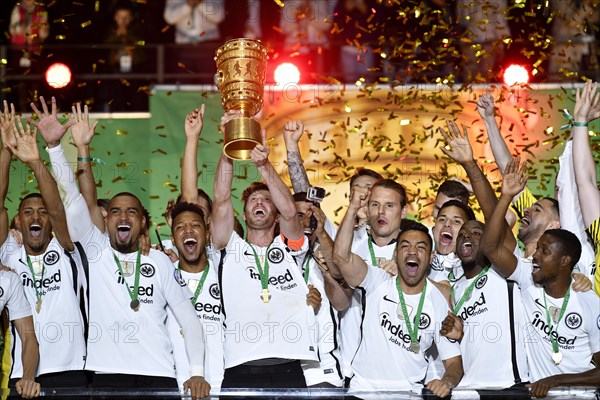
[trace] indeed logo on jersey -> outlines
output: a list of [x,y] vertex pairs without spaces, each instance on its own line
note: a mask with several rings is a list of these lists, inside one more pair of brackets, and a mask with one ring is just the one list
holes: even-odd
[[[407,350],[412,352],[409,347],[411,340],[410,336],[407,331],[406,334],[402,328],[401,324],[394,325],[390,318],[390,315],[386,312],[380,313],[380,325],[384,331],[389,332],[392,336],[389,337],[389,341]],[[426,314],[422,314],[421,319],[420,325],[420,329],[424,329],[429,326],[430,320]],[[421,341],[421,336],[419,336],[418,340]],[[427,323],[427,326],[423,325]]]
[[[149,297],[153,297],[154,289],[154,285],[150,284],[149,286],[145,286],[139,285],[138,290],[138,298],[141,303],[148,304],[153,304],[153,300],[148,298],[144,298],[141,296]],[[125,279],[121,276],[119,271],[117,269],[116,274],[118,276],[117,281],[119,284],[128,285],[128,291],[130,287],[127,283]]]
[[[565,345],[560,347],[568,349],[572,349],[576,342],[577,336],[573,337],[572,339],[568,339],[567,337],[559,335],[553,326],[551,330],[550,326],[547,323],[545,314],[535,311],[533,315],[533,321],[531,322],[532,326],[545,334],[545,335],[553,337],[559,345]],[[548,337],[543,339],[549,341]]]
[[37,279],[33,280],[27,273],[23,272],[21,275],[22,283],[24,287],[29,287],[37,289],[41,289],[43,294],[47,291],[52,291],[60,289],[61,276],[61,271],[57,270],[59,271],[49,277],[41,279]]
[[[289,290],[298,286],[294,281],[294,278],[290,270],[286,269],[285,273],[278,275],[273,275],[269,277],[268,282],[269,285],[275,286],[279,285],[279,289],[283,291]],[[255,267],[247,267],[250,278],[255,279],[260,281],[260,276]]]
[[480,296],[472,305],[464,307],[463,308],[459,315],[464,322],[470,317],[484,313],[488,311],[488,307],[485,307],[486,301],[483,291]]

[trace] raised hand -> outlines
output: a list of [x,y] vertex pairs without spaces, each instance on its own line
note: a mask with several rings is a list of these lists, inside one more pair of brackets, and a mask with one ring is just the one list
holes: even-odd
[[43,139],[49,147],[53,147],[57,146],[67,130],[76,123],[73,121],[68,121],[64,126],[58,121],[57,114],[56,100],[54,95],[51,100],[51,112],[49,112],[43,96],[40,96],[40,102],[42,106],[43,114],[36,106],[34,102],[30,103],[33,110],[40,120],[38,122],[34,121],[31,117],[27,117],[27,121],[38,129]]
[[225,113],[221,118],[220,127],[221,132],[224,133],[225,131],[225,125],[230,121],[236,118],[242,117],[243,115],[241,111],[239,110],[230,110]]
[[479,115],[484,119],[494,118],[494,111],[495,109],[493,96],[490,94],[484,94],[477,100],[477,107]]
[[442,146],[440,148],[443,153],[461,165],[465,164],[473,160],[473,151],[470,143],[468,139],[468,134],[466,126],[463,123],[462,127],[464,133],[462,133],[455,122],[447,119],[448,133],[446,133],[441,127],[437,130],[441,133],[445,140],[447,145],[450,146],[450,150],[449,150]]
[[69,122],[73,123],[71,127],[71,134],[76,147],[80,148],[81,147],[89,146],[93,138],[98,121],[97,121],[90,127],[88,107],[85,104],[83,114],[81,108],[81,104],[77,102],[77,106],[72,106],[72,112],[69,116]]
[[250,158],[257,168],[265,165],[269,162],[268,158],[270,151],[268,146],[266,143],[266,132],[263,128],[262,133],[262,145],[258,145],[251,151]]
[[196,138],[196,139],[200,136],[203,126],[203,121],[205,110],[205,106],[203,103],[199,109],[195,109],[186,116],[185,123],[185,133],[187,138]]
[[[0,131],[5,132],[9,132],[16,127],[15,126],[14,122],[16,119],[14,104],[10,103],[10,111],[9,106],[6,100],[4,100],[4,111],[0,115]],[[0,148],[2,148],[2,144],[0,142]],[[7,148],[8,150],[8,146],[4,146]]]
[[517,156],[509,162],[505,170],[502,183],[502,195],[506,195],[512,197],[516,196],[519,193],[525,188],[528,178],[526,172],[526,163],[520,164],[520,157]]
[[15,129],[6,135],[3,132],[3,140],[5,143],[16,157],[23,162],[26,163],[40,159],[39,150],[36,138],[37,134],[37,130],[34,128],[32,129],[31,124],[27,121],[25,129],[20,119],[15,119]]
[[578,88],[576,92],[576,99],[574,111],[574,120],[577,122],[590,122],[600,117],[600,92],[598,92],[598,84],[587,80],[581,93]]
[[298,120],[292,121],[287,122],[284,126],[284,139],[286,146],[293,143],[297,144],[302,136],[304,130],[304,126],[302,120]]
[[354,208],[356,212],[361,209],[367,205],[369,196],[369,189],[360,187],[352,188],[350,196],[350,203],[349,208]]

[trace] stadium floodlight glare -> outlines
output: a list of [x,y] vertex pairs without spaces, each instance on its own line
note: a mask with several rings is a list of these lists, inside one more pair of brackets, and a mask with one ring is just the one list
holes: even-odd
[[529,75],[527,69],[521,65],[511,64],[504,72],[503,79],[504,77],[504,83],[509,87],[517,84],[521,85],[529,83]]
[[71,82],[72,74],[70,68],[66,65],[62,63],[55,63],[50,65],[46,71],[45,77],[47,84],[53,88],[59,89],[65,87]]
[[274,76],[275,81],[278,85],[283,86],[287,84],[297,84],[300,80],[300,72],[298,68],[294,64],[290,63],[282,63],[275,69]]

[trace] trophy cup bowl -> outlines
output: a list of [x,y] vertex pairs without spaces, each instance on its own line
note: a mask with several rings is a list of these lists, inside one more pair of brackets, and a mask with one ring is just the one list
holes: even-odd
[[250,158],[250,153],[255,146],[262,143],[260,124],[251,117],[258,113],[262,107],[267,63],[268,56],[266,47],[258,40],[240,38],[229,40],[217,49],[215,56],[216,68],[215,83],[221,94],[224,111],[237,110],[241,111],[242,116],[231,120],[224,127],[224,140],[223,151],[226,156],[235,160],[246,160]]

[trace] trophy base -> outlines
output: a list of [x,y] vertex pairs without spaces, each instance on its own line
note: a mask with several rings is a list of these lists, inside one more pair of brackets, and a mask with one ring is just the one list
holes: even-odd
[[255,146],[262,143],[261,130],[260,124],[254,119],[247,117],[239,117],[227,122],[225,125],[223,153],[232,160],[246,160],[250,159],[250,154]]

